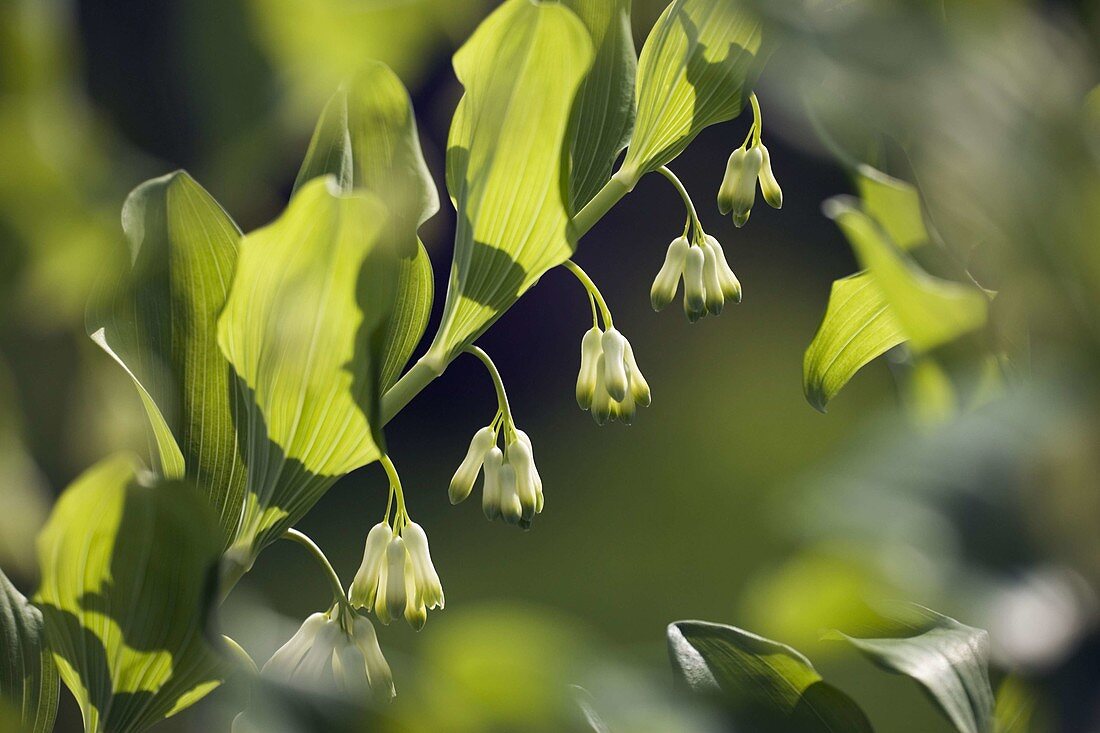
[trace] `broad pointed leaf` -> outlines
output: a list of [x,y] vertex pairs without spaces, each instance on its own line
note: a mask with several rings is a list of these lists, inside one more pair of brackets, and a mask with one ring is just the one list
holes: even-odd
[[423,335],[430,316],[434,287],[430,258],[417,236],[418,227],[440,210],[438,195],[421,150],[412,103],[401,81],[387,66],[378,62],[368,62],[363,69],[349,80],[328,103],[319,120],[296,183],[296,188],[318,176],[334,175],[345,194],[362,188],[381,198],[387,204],[389,236],[400,257],[394,306],[387,332],[381,378],[383,390],[394,383]]
[[989,733],[993,727],[994,699],[988,675],[989,637],[986,631],[964,625],[950,618],[916,605],[906,605],[891,613],[882,638],[859,638],[837,633],[837,637],[847,640],[872,661],[886,670],[908,676],[920,683],[960,733]]
[[35,602],[41,608],[50,645],[62,678],[81,706],[86,731],[140,732],[199,700],[220,683],[222,663],[207,639],[207,622],[212,606],[221,542],[215,519],[193,488],[182,482],[143,479],[130,458],[118,457],[104,461],[83,474],[60,498],[37,543],[43,578]]
[[42,614],[11,583],[5,574],[0,570],[0,704],[6,704],[18,718],[23,730],[29,733],[48,733],[52,731],[57,710],[60,683],[57,669],[46,642]]
[[677,676],[691,691],[716,699],[730,711],[736,722],[751,730],[798,731],[802,733],[860,733],[873,730],[859,706],[842,692],[825,682],[807,658],[792,648],[731,626],[695,621],[681,621],[667,627],[670,656]]
[[384,241],[386,213],[380,201],[366,194],[343,195],[332,177],[311,180],[294,195],[286,212],[275,222],[246,236],[240,244],[240,256],[230,296],[218,325],[218,342],[233,368],[245,403],[237,422],[248,473],[248,491],[240,530],[229,558],[239,565],[231,573],[248,568],[259,551],[302,517],[339,477],[380,457],[377,414],[384,325],[392,305],[395,257]]
[[923,217],[919,192],[916,187],[909,183],[883,173],[867,165],[861,165],[855,172],[857,186],[863,209],[867,215],[881,226],[889,238],[901,249],[908,250],[928,242],[929,238]]
[[215,325],[232,281],[240,231],[214,199],[183,170],[139,185],[124,204],[122,220],[131,255],[132,270],[121,275],[121,287],[104,289],[118,294],[109,298],[94,297],[87,315],[87,332],[132,378],[149,416],[154,440],[157,472],[165,478],[189,478],[217,511],[227,545],[239,520],[245,477],[234,428],[233,411],[236,396],[229,365],[217,346]]
[[736,118],[746,104],[767,55],[762,23],[747,3],[736,0],[674,0],[657,21],[640,53],[637,82],[637,117],[633,138],[623,168],[625,175],[633,180],[670,162],[680,154],[703,128]]
[[576,15],[562,5],[521,0],[509,0],[489,16],[454,57],[454,68],[465,90],[452,123],[447,154],[447,183],[458,217],[454,258],[442,323],[429,354],[436,367],[441,368],[488,327],[548,270],[566,260],[575,248],[575,237],[570,230],[568,206],[567,128],[575,95],[594,54],[587,30]]
[[883,293],[869,273],[860,273],[834,282],[823,322],[805,354],[803,372],[805,395],[810,404],[823,413],[828,403],[863,366],[905,340],[905,336],[891,310]]
[[582,209],[610,179],[614,162],[629,142],[635,115],[634,92],[637,64],[637,56],[631,31],[631,0],[561,0],[563,4],[575,12],[588,29],[596,51],[592,66],[582,83],[573,106],[569,127],[570,181],[570,211],[574,214]]

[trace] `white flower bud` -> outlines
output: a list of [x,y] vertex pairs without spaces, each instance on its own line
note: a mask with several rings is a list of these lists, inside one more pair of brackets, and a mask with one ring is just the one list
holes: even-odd
[[762,162],[759,177],[760,188],[766,202],[775,209],[781,209],[783,204],[783,193],[772,169],[770,154],[767,148],[761,143],[759,147],[762,154]]
[[757,145],[746,152],[742,169],[737,179],[732,202],[732,210],[735,226],[742,227],[747,221],[755,200],[758,175],[762,165],[762,153]]
[[581,359],[576,388],[576,399],[582,410],[588,410],[591,406],[597,382],[597,363],[602,352],[601,338],[603,334],[599,328],[593,327],[584,334],[581,343]]
[[389,543],[386,553],[386,574],[384,591],[380,587],[375,606],[375,612],[382,623],[388,625],[395,616],[404,612],[407,600],[405,581],[406,568],[408,563],[408,555],[404,541],[400,536],[395,536]]
[[519,522],[523,514],[522,504],[518,495],[516,468],[510,463],[506,463],[501,467],[500,478],[500,484],[501,498],[500,509],[503,519],[510,524],[515,524]]
[[431,608],[444,608],[444,594],[439,577],[432,562],[426,533],[419,524],[412,522],[402,529],[402,533],[409,556],[411,567],[415,574],[417,588],[422,602]]
[[625,348],[626,340],[617,329],[611,328],[602,336],[602,343],[604,362],[605,389],[613,400],[620,401],[625,397],[629,384],[625,361]]
[[415,574],[411,567],[407,566],[405,576],[406,604],[404,610],[404,618],[415,631],[420,631],[427,622],[427,609],[419,591]]
[[515,469],[517,495],[521,505],[523,519],[530,520],[535,516],[537,504],[537,493],[533,459],[529,447],[524,441],[517,439],[508,445],[507,459],[509,463]]
[[718,208],[723,215],[728,215],[734,208],[735,193],[737,189],[737,184],[744,166],[746,152],[745,148],[739,148],[732,153],[728,161],[725,174],[718,195]]
[[673,241],[668,248],[664,262],[651,287],[651,304],[654,310],[659,312],[669,304],[675,297],[684,267],[685,258],[690,247],[690,243],[688,239],[682,236]]
[[718,316],[724,307],[725,297],[720,280],[716,254],[705,239],[701,247],[704,253],[704,261],[703,276],[706,294],[705,300],[707,311],[711,314]]
[[742,290],[740,282],[729,265],[722,246],[718,240],[712,236],[706,235],[705,239],[715,253],[719,279],[725,299],[738,303],[742,301]]
[[630,376],[630,393],[636,403],[644,408],[651,404],[651,390],[638,365],[632,348],[628,340],[626,344],[625,355],[626,366]]
[[525,431],[517,429],[516,432],[519,438],[526,446],[531,457],[531,461],[530,465],[532,481],[536,492],[536,503],[535,514],[541,513],[544,505],[543,490],[543,482],[535,464],[533,453],[533,446],[531,440]]
[[467,454],[453,476],[448,491],[450,502],[454,505],[464,501],[471,493],[483,463],[485,454],[494,443],[496,438],[496,432],[491,426],[487,426],[477,431],[471,441]]
[[612,407],[613,419],[617,419],[627,425],[631,425],[636,414],[636,404],[632,392],[628,392],[623,401],[617,401],[612,403]]
[[349,593],[349,599],[354,607],[371,609],[382,580],[386,549],[392,538],[392,531],[388,523],[382,522],[373,527],[367,535],[362,562],[353,580]]
[[685,294],[684,299],[684,309],[689,321],[694,323],[704,316],[706,312],[706,294],[703,273],[705,258],[703,251],[699,247],[693,246],[687,254],[684,275]]
[[591,408],[591,413],[596,423],[602,426],[608,421],[611,413],[611,399],[605,385],[605,355],[601,353],[597,365],[597,382]]
[[360,651],[364,659],[370,686],[374,694],[384,699],[392,698],[395,694],[391,670],[381,651],[373,624],[365,617],[357,616],[353,625],[353,641]]
[[262,674],[278,682],[289,683],[296,670],[312,647],[320,631],[328,621],[325,613],[313,613],[306,619],[295,634],[282,646],[271,657],[263,666]]
[[484,463],[484,481],[482,506],[484,514],[488,520],[493,521],[501,516],[501,476],[503,460],[503,453],[497,446],[493,446],[486,455]]

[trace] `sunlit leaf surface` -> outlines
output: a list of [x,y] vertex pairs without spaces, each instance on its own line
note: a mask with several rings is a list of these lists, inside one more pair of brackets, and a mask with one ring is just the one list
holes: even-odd
[[219,684],[221,663],[206,637],[206,625],[212,606],[221,543],[215,520],[195,490],[184,482],[152,480],[147,484],[129,458],[119,457],[102,462],[81,476],[60,498],[37,543],[43,579],[35,601],[43,613],[50,646],[62,678],[81,706],[86,731],[139,732],[197,701]]
[[42,614],[11,583],[5,574],[0,570],[0,702],[6,705],[28,733],[48,733],[52,731],[57,710],[60,683],[57,669],[46,643]]
[[717,700],[730,711],[736,722],[752,730],[846,733],[871,732],[871,725],[856,703],[839,690],[825,682],[807,658],[792,648],[731,626],[695,621],[681,621],[668,626],[669,651],[677,677],[692,691]]
[[258,552],[303,516],[338,478],[380,456],[377,419],[381,345],[393,294],[395,257],[383,240],[386,219],[383,204],[366,194],[343,195],[332,178],[320,178],[301,187],[280,219],[242,239],[233,287],[218,325],[218,342],[232,366],[245,401],[238,419],[243,453],[248,470],[248,489],[242,521],[231,559],[247,569]]
[[454,69],[465,90],[452,123],[447,154],[447,183],[458,217],[454,258],[441,328],[430,352],[439,367],[475,339],[547,271],[572,255],[575,239],[569,231],[567,159],[563,155],[572,102],[594,55],[589,34],[577,16],[562,5],[521,0],[509,0],[488,17],[454,57]]
[[122,366],[135,383],[152,425],[158,473],[167,478],[189,478],[217,511],[227,544],[238,524],[246,475],[237,444],[233,414],[236,392],[229,365],[216,343],[215,323],[226,301],[237,255],[240,231],[212,197],[186,173],[181,171],[140,184],[125,202],[122,219],[132,263],[130,271],[120,275],[121,284],[105,289],[118,295],[93,299],[86,318],[90,337]]
[[767,53],[760,21],[745,3],[734,0],[674,0],[657,21],[640,54],[637,81],[637,117],[633,137],[623,168],[629,177],[638,177],[669,163],[681,153],[703,128],[737,117],[746,104]]
[[637,56],[631,31],[631,0],[563,0],[563,4],[575,12],[589,30],[596,52],[592,66],[582,83],[573,106],[569,131],[570,175],[570,212],[575,213],[585,206],[610,178],[615,160],[629,142],[635,116],[634,93],[637,62]]
[[919,606],[907,605],[890,614],[883,638],[859,638],[838,633],[875,663],[887,670],[911,677],[923,686],[960,733],[989,733],[993,728],[994,699],[988,675],[989,637],[986,631],[968,626]]
[[867,215],[881,226],[889,238],[901,249],[909,250],[928,241],[929,237],[923,218],[919,192],[912,184],[885,174],[867,165],[861,165],[856,172],[856,183],[863,209]]

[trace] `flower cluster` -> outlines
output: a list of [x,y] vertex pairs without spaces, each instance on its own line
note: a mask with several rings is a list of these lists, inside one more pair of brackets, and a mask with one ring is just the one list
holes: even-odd
[[681,278],[684,284],[684,312],[692,324],[708,314],[719,315],[727,301],[740,302],[742,295],[740,282],[727,262],[722,246],[713,236],[697,232],[696,241],[692,243],[686,235],[675,239],[668,248],[664,262],[651,287],[651,305],[659,312],[675,299]]
[[724,216],[732,213],[735,226],[739,228],[747,223],[755,201],[757,182],[766,202],[774,208],[781,209],[783,202],[783,194],[772,169],[770,155],[766,146],[757,137],[750,147],[747,143],[732,153],[728,161],[725,175],[718,196],[718,206]]
[[631,424],[638,406],[646,407],[651,403],[651,391],[637,363],[632,349],[626,338],[612,326],[606,332],[594,325],[583,337],[581,343],[581,359],[576,388],[576,399],[582,410],[590,411],[596,423],[602,425],[610,421],[621,421],[626,424]]
[[371,529],[367,536],[362,563],[351,585],[349,597],[354,607],[373,611],[382,623],[388,625],[396,615],[403,615],[408,623],[417,630],[423,628],[427,619],[427,609],[444,608],[444,595],[440,580],[431,560],[426,533],[419,524],[407,520],[407,514],[400,528],[396,533],[387,521],[380,522]]
[[[502,517],[507,523],[529,528],[535,515],[541,513],[544,505],[543,484],[534,461],[532,443],[526,432],[515,427],[509,417],[500,412],[496,421],[476,432],[465,457],[453,476],[449,489],[449,497],[452,504],[458,504],[470,496],[479,474],[484,473],[482,506],[485,517],[491,521]],[[505,437],[505,449],[498,448],[498,437],[501,432]]]

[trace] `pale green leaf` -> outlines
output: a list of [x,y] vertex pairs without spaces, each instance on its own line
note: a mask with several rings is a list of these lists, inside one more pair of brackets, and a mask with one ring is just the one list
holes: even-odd
[[802,733],[863,733],[873,730],[865,715],[855,702],[842,692],[825,682],[807,658],[792,648],[731,626],[695,621],[681,621],[668,626],[668,640],[671,660],[678,679],[694,692],[718,700],[746,730],[798,731]]
[[454,57],[454,68],[465,90],[452,123],[447,152],[447,183],[458,217],[454,258],[441,326],[429,354],[438,369],[470,344],[548,270],[571,256],[576,242],[569,225],[566,135],[574,97],[593,57],[592,43],[582,22],[562,5],[518,0],[508,0],[489,16]]
[[925,353],[980,328],[986,323],[989,305],[986,295],[977,287],[936,278],[926,273],[891,241],[883,229],[852,201],[846,197],[837,197],[827,202],[826,213],[835,220],[848,239],[858,259],[882,291],[911,348],[918,353]]
[[570,211],[574,214],[582,209],[610,179],[613,166],[618,156],[629,143],[635,115],[634,92],[637,64],[637,56],[631,31],[631,0],[562,0],[562,4],[574,11],[585,25],[592,39],[596,52],[592,66],[581,85],[572,109],[569,131],[570,177]]
[[382,353],[381,384],[384,390],[395,382],[424,333],[429,319],[434,291],[434,280],[429,256],[417,236],[417,228],[439,210],[439,198],[421,149],[411,99],[398,77],[383,63],[369,62],[347,82],[328,103],[319,120],[296,183],[296,188],[316,177],[328,174],[335,176],[345,194],[362,188],[381,198],[389,210],[388,235],[400,256],[394,306]]
[[185,172],[180,171],[143,183],[132,192],[124,205],[122,220],[131,255],[131,271],[121,274],[119,286],[104,289],[116,295],[93,298],[87,314],[87,332],[133,379],[151,422],[158,474],[167,478],[189,478],[218,514],[227,545],[236,528],[244,493],[245,471],[238,449],[233,413],[236,394],[229,367],[216,342],[215,324],[226,300],[234,270],[240,231],[214,199]]
[[929,238],[922,214],[922,208],[919,192],[912,184],[890,176],[867,165],[860,165],[855,172],[857,188],[866,214],[881,226],[889,238],[901,249],[908,250],[928,242]]
[[824,412],[828,403],[863,366],[905,340],[905,336],[891,311],[882,291],[868,273],[860,273],[834,282],[823,322],[805,354],[803,368],[804,392],[807,399],[814,408]]
[[994,699],[988,675],[989,637],[986,631],[968,626],[919,606],[908,604],[890,613],[886,620],[885,636],[878,638],[859,638],[837,633],[837,637],[847,640],[872,661],[886,670],[908,676],[920,683],[960,733],[991,733],[993,722]]
[[18,409],[18,402],[15,386],[4,363],[0,360],[0,484],[3,488],[3,509],[0,513],[0,564],[25,577],[33,576],[36,572],[36,562],[34,558],[34,538],[47,517],[51,496],[45,480],[24,442],[24,432]]
[[639,61],[637,83],[637,118],[632,141],[623,166],[624,174],[633,180],[670,162],[682,152],[701,130],[708,126],[736,118],[745,106],[766,57],[766,48],[761,21],[746,3],[735,0],[674,0],[657,21],[642,49]]
[[245,403],[238,418],[243,453],[248,470],[248,490],[241,525],[231,557],[240,570],[249,567],[257,554],[303,516],[339,477],[380,457],[377,412],[384,326],[392,304],[396,257],[384,241],[386,214],[381,202],[367,194],[343,195],[332,177],[311,180],[294,195],[285,213],[271,224],[246,236],[240,243],[240,255],[230,295],[218,325],[218,341],[235,372]]
[[42,611],[51,650],[62,678],[81,706],[86,731],[121,733],[143,730],[197,701],[220,683],[222,663],[207,639],[207,620],[211,611],[221,542],[216,521],[197,493],[187,483],[142,478],[132,460],[119,456],[100,463],[78,478],[60,498],[37,543],[43,578],[35,602]]
[[57,710],[60,683],[57,669],[45,638],[42,614],[11,583],[4,573],[0,570],[0,701],[9,707],[27,733],[48,733],[52,731]]
[[1038,698],[1036,692],[1019,678],[1014,676],[1007,676],[998,688],[995,699],[993,733],[1036,733],[1040,730],[1045,730],[1045,726],[1038,724],[1036,712],[1038,705]]

